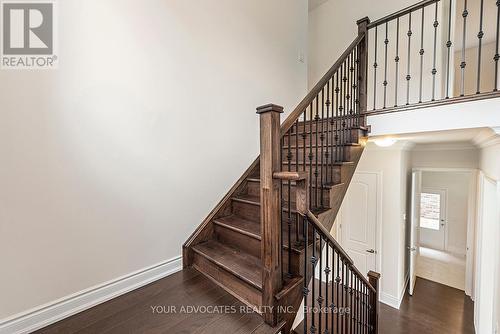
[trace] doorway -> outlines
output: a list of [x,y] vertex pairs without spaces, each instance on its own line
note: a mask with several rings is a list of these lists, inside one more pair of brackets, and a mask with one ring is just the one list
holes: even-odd
[[[475,186],[476,172],[472,170],[436,169],[419,169],[420,176],[414,179],[418,180],[419,184],[413,184],[412,219],[410,254],[410,282],[415,282],[416,276],[461,290],[470,296],[472,291],[474,236],[474,220],[476,190]],[[412,283],[409,290],[413,292]]]

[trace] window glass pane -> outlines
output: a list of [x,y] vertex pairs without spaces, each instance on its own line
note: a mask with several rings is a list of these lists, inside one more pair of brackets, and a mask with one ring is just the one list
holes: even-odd
[[420,227],[425,228],[436,230],[439,230],[440,224],[440,194],[421,193],[420,223]]

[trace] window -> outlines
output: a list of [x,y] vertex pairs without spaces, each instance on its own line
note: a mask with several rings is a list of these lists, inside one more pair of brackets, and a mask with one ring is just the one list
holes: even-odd
[[439,230],[440,226],[440,210],[441,202],[440,204],[441,197],[439,194],[427,193],[421,193],[420,218],[420,227],[435,230]]

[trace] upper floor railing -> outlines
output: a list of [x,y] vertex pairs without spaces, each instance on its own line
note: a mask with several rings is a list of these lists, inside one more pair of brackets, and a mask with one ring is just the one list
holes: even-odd
[[427,106],[439,103],[453,103],[464,100],[498,97],[499,24],[500,20],[500,2],[493,0],[425,0],[368,24],[369,56],[369,112],[387,112],[395,110]]

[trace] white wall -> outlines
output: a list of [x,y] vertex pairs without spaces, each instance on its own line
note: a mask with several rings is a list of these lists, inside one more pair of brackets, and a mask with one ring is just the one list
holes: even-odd
[[415,3],[415,0],[377,0],[375,6],[373,0],[359,0],[355,1],[343,0],[330,0],[316,8],[309,13],[309,56],[308,73],[309,87],[312,87],[321,78],[353,40],[357,36],[358,28],[356,24],[357,20],[367,16],[372,20],[378,19]]
[[411,152],[412,168],[463,168],[474,169],[479,167],[479,150],[470,144],[465,144],[459,145],[421,144],[414,147]]
[[[422,187],[446,191],[446,214],[447,218],[446,235],[446,251],[465,256],[466,255],[467,239],[468,203],[469,203],[470,173],[450,172],[423,172]],[[421,233],[421,238],[426,235]]]
[[406,223],[402,216],[407,215],[406,197],[409,169],[409,163],[408,152],[398,145],[385,149],[378,148],[370,142],[366,148],[357,167],[357,171],[370,172],[379,172],[382,176],[382,226],[378,227],[380,234],[380,247],[377,252],[380,254],[378,267],[381,274],[381,299],[384,303],[398,308],[404,292],[406,271],[406,246],[405,241]]
[[0,319],[148,266],[179,256],[182,244],[258,154],[258,119],[254,109],[259,105],[271,102],[284,105],[288,113],[306,93],[306,65],[298,61],[298,54],[307,52],[307,2],[299,0],[250,1],[216,0],[192,1],[172,0],[130,1],[66,0],[59,2],[60,69],[51,71],[1,71],[0,76],[0,157],[0,262],[3,266],[0,281]]

